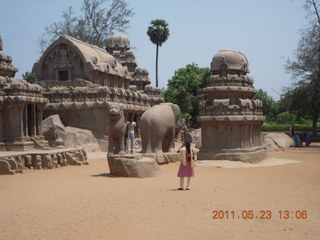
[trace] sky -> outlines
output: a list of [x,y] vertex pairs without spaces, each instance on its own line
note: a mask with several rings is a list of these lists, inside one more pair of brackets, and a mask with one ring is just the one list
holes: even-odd
[[[248,59],[249,63],[250,75],[254,80],[255,89],[262,89],[275,99],[279,99],[283,87],[289,86],[292,82],[289,74],[285,72],[284,67],[288,58],[294,59],[294,53],[300,38],[300,30],[307,26],[306,13],[303,0],[160,0],[125,0],[135,13],[130,22],[130,27],[126,33],[135,54],[137,63],[140,67],[148,69],[151,85],[155,86],[155,58],[156,48],[149,39],[146,32],[151,20],[158,19],[165,19],[169,24],[170,36],[159,50],[159,84],[160,88],[166,88],[168,80],[174,76],[175,71],[189,64],[194,63],[201,67],[209,67],[213,56],[222,49],[230,49],[242,52]],[[41,55],[38,44],[38,39],[44,32],[44,26],[60,20],[63,11],[72,6],[77,16],[80,11],[83,0],[0,0],[0,34],[3,40],[4,53],[12,56],[14,66],[20,69],[15,78],[21,78],[23,73],[32,70],[32,66]]]

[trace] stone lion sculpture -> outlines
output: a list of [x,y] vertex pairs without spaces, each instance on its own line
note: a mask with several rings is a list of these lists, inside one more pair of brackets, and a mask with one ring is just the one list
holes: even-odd
[[122,109],[118,106],[112,106],[110,110],[109,111],[108,134],[109,138],[109,143],[108,152],[113,154],[124,153],[124,140],[126,128],[126,124],[124,114]]
[[42,164],[44,169],[52,169],[53,167],[53,160],[50,154],[47,154],[43,156],[42,160]]
[[41,155],[36,155],[35,162],[35,169],[42,169],[42,160]]
[[26,155],[25,158],[25,166],[29,169],[33,169],[32,158],[32,156],[30,155]]
[[141,153],[154,153],[171,152],[175,151],[174,138],[175,140],[175,128],[178,117],[180,113],[180,109],[177,104],[167,103],[160,103],[162,104],[156,105],[144,112],[141,117],[140,124],[140,129],[142,144],[142,149]]

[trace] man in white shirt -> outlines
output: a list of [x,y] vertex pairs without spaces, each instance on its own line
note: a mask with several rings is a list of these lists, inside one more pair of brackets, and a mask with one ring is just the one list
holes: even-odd
[[127,140],[127,148],[129,152],[129,142],[131,142],[131,153],[135,152],[134,151],[134,140],[135,136],[134,133],[134,129],[136,126],[136,121],[135,123],[131,117],[127,123],[127,131],[128,135]]

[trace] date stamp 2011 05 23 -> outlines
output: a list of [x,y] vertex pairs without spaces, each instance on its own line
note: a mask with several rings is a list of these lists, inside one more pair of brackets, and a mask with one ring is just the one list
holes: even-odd
[[308,218],[308,214],[307,210],[278,210],[274,211],[270,210],[244,210],[236,212],[235,210],[213,210],[212,213],[212,219],[222,220],[223,219],[263,219],[268,220],[274,218],[287,220],[288,219],[306,219]]

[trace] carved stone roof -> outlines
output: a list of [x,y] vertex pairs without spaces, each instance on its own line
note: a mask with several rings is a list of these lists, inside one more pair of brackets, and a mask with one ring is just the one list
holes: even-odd
[[249,64],[247,58],[240,52],[239,52],[232,50],[222,50],[215,54],[212,60],[211,67],[212,72],[218,72],[222,70],[226,70],[228,73],[228,70],[233,70],[240,71],[244,73],[249,73],[249,69],[248,66]]
[[91,45],[66,35],[61,36],[55,41],[50,45],[38,61],[34,65],[32,71],[36,73],[41,79],[41,72],[42,66],[46,57],[50,52],[53,49],[58,45],[65,44],[73,48],[79,55],[84,63],[84,67],[85,75],[88,76],[90,71],[94,70],[107,73],[121,77],[127,77],[127,68],[122,65],[119,61],[105,50],[94,45]]
[[126,36],[121,34],[115,34],[108,37],[107,36],[106,43],[106,48],[111,54],[115,49],[116,51],[119,50],[126,51],[130,49],[130,42]]
[[147,69],[139,67],[136,67],[135,70],[133,77],[133,81],[137,82],[142,81],[146,83],[146,84],[150,84],[151,83],[149,77],[149,73]]

